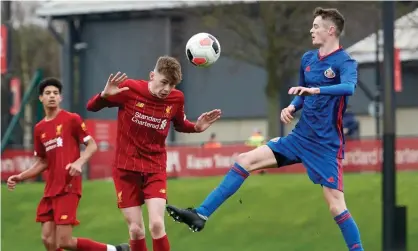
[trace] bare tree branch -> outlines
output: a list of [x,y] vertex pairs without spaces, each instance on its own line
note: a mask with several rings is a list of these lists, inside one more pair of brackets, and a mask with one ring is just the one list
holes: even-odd
[[[203,20],[219,34],[227,34],[228,41],[223,41],[223,53],[227,54],[255,65],[264,67],[267,75],[267,83],[265,87],[265,91],[268,102],[268,108],[269,136],[275,136],[279,127],[277,116],[279,112],[279,93],[283,87],[286,80],[297,74],[300,66],[300,59],[304,51],[309,50],[311,41],[309,31],[312,27],[313,11],[317,6],[317,2],[270,2],[261,1],[250,4],[230,4],[226,6],[213,6],[205,10]],[[376,3],[344,3],[332,1],[320,3],[325,7],[337,8],[346,13],[349,20],[353,20],[350,27],[353,31],[354,39],[360,39],[369,34],[370,30],[361,28],[366,27],[376,27],[375,23],[368,21],[370,16],[376,16],[378,9]]]

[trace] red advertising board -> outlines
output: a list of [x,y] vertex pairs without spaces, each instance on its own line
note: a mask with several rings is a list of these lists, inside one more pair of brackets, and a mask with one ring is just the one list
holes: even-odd
[[[205,149],[193,147],[184,147],[168,148],[167,171],[170,176],[209,176],[225,174],[231,166],[239,153],[251,150],[246,146],[240,146],[227,146],[216,149]],[[381,141],[372,140],[349,141],[346,146],[345,159],[343,160],[344,172],[380,172],[383,159]],[[397,170],[418,170],[418,138],[399,138],[397,142],[396,158]],[[283,167],[279,169],[273,169],[267,172],[282,173],[295,173],[306,172],[302,164],[296,164],[291,166]]]
[[8,34],[6,25],[1,25],[1,40],[0,47],[1,45],[0,52],[0,58],[1,70],[1,74],[5,74],[7,71],[7,41],[8,37],[7,36]]
[[[252,149],[243,145],[234,145],[232,146],[225,146],[220,148],[204,149],[200,147],[169,147],[167,157],[167,172],[170,177],[211,176],[223,175],[228,171],[240,152],[241,153]],[[381,142],[376,140],[361,140],[357,141],[347,142],[345,158],[343,162],[344,168],[344,172],[380,172],[382,164],[382,151]],[[115,136],[106,136],[101,134],[106,132],[116,132],[116,125],[110,124],[105,127],[106,121],[101,121],[94,125],[90,124],[90,129],[93,135],[97,136],[97,141],[102,144],[101,149],[94,156],[89,163],[88,175],[92,179],[111,178],[111,166],[114,155],[114,148]],[[396,144],[396,162],[398,171],[409,170],[418,170],[418,137],[413,138],[398,138]],[[2,181],[11,175],[18,173],[30,167],[33,161],[32,151],[10,150],[6,150],[2,155]],[[274,173],[301,173],[305,172],[304,167],[300,164],[294,165],[268,171]]]
[[111,177],[111,165],[113,160],[116,142],[117,126],[117,121],[111,120],[86,120],[85,122],[88,129],[92,137],[95,139],[98,146],[98,150],[91,158],[89,164],[89,169],[88,176],[92,178],[104,178]]
[[31,167],[35,160],[33,156],[33,151],[17,150],[6,150],[2,153],[1,158],[1,179],[2,181],[6,180],[9,176],[17,174]]

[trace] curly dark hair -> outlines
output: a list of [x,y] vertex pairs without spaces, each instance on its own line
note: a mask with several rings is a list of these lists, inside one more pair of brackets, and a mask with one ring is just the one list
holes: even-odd
[[53,86],[57,88],[58,88],[60,94],[62,91],[63,86],[61,82],[61,81],[56,78],[47,78],[43,80],[42,80],[39,85],[38,89],[39,93],[39,95],[43,95],[44,89],[48,86]]

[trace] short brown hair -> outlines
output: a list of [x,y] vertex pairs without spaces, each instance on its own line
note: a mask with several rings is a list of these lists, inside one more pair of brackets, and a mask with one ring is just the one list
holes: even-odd
[[314,11],[313,16],[314,14],[314,18],[320,16],[325,20],[329,20],[333,22],[336,26],[336,36],[340,36],[342,33],[344,29],[345,21],[343,16],[337,9],[333,8],[325,8],[317,7]]
[[177,84],[181,82],[182,78],[181,66],[178,60],[172,57],[168,56],[163,56],[158,58],[155,68],[155,71],[165,76],[170,81],[174,83],[175,84]]

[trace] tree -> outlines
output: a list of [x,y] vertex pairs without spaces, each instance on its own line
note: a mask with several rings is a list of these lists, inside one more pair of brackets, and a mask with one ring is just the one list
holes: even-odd
[[[11,21],[13,29],[11,31],[12,43],[11,64],[11,75],[20,79],[22,84],[22,92],[26,91],[30,84],[34,72],[39,68],[44,69],[44,76],[60,77],[59,61],[60,53],[58,44],[51,35],[42,20],[37,19],[34,13],[39,3],[33,2],[28,3],[12,2],[12,9]],[[20,122],[23,132],[23,145],[26,147],[31,147],[32,140],[34,111],[36,111],[36,104],[38,104],[37,95],[34,95],[33,100],[26,105],[23,118]]]
[[285,85],[292,77],[294,72],[298,69],[298,65],[303,49],[306,49],[307,41],[306,37],[309,37],[309,22],[311,22],[311,15],[306,16],[306,13],[312,10],[309,3],[303,5],[296,2],[278,3],[280,2],[260,2],[255,4],[237,4],[218,6],[211,8],[205,12],[203,19],[205,24],[209,27],[222,27],[232,38],[229,45],[227,41],[223,41],[223,47],[228,49],[222,51],[227,55],[250,63],[265,68],[267,75],[267,82],[264,88],[267,101],[268,137],[274,137],[279,135],[280,125],[279,119],[280,109],[280,93]]
[[[292,81],[298,74],[300,59],[304,51],[310,50],[310,37],[309,33],[313,18],[312,13],[318,3],[312,2],[265,2],[261,1],[256,3],[246,3],[219,5],[213,5],[199,13],[208,27],[213,28],[219,33],[221,29],[225,29],[232,38],[228,46],[228,41],[223,41],[224,54],[264,68],[267,75],[267,82],[264,88],[267,101],[268,137],[274,137],[279,135],[281,125],[279,121],[280,109],[280,93],[290,84],[295,85],[298,81]],[[372,3],[346,3],[332,2],[332,7],[326,2],[324,7],[338,8],[351,17],[351,22],[355,25],[370,26],[366,22],[367,18],[375,12],[377,7]],[[364,29],[356,27],[356,34],[368,35],[371,30],[366,32],[357,32]]]

